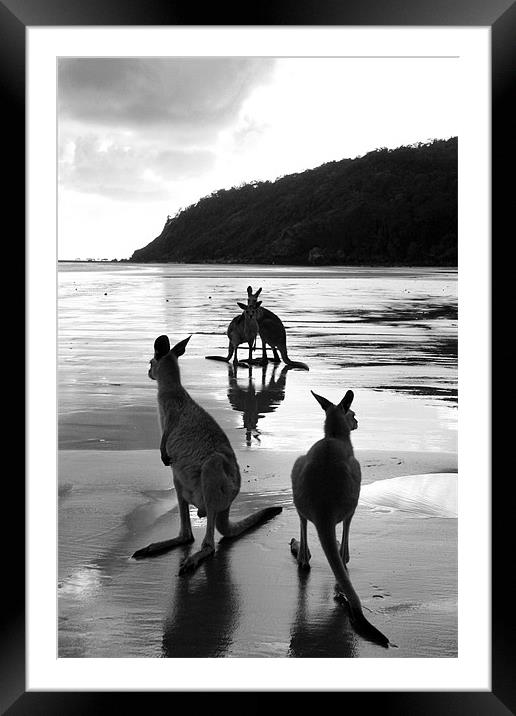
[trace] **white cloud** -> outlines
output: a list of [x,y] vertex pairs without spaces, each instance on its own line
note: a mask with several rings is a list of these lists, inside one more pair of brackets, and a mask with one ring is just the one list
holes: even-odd
[[66,188],[119,200],[145,201],[166,199],[169,194],[168,183],[198,176],[213,166],[215,159],[213,153],[206,150],[180,149],[171,150],[156,146],[148,146],[103,139],[95,135],[77,137],[64,143],[61,155],[59,174],[60,183]]

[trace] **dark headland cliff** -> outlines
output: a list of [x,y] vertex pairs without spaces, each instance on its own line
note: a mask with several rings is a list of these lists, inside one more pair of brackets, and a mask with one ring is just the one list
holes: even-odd
[[309,265],[457,265],[457,137],[392,149],[379,149],[357,158],[329,162],[315,168],[269,181],[250,182],[230,189],[219,189],[168,219],[160,235],[144,247],[135,251],[129,260],[133,262],[230,263]]

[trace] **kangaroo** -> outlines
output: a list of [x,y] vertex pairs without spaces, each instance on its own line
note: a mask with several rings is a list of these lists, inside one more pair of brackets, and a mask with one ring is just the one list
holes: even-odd
[[266,345],[270,344],[273,354],[273,362],[278,363],[283,359],[284,363],[289,366],[309,370],[308,364],[297,361],[292,361],[287,354],[286,335],[285,328],[280,318],[270,310],[261,307],[257,299],[263,288],[259,288],[257,292],[253,294],[252,287],[248,285],[247,289],[248,299],[248,305],[254,305],[258,306],[256,317],[258,324],[258,331],[262,341],[262,354],[261,365],[266,364],[268,360],[267,356]]
[[244,311],[232,319],[227,330],[227,335],[229,339],[228,354],[226,358],[219,356],[205,356],[206,359],[230,362],[232,355],[234,365],[238,365],[238,347],[243,343],[247,342],[249,347],[249,362],[252,362],[252,352],[256,342],[256,337],[258,333],[257,313],[261,304],[261,300],[252,305],[248,305],[238,302],[237,305]]
[[[354,454],[349,432],[359,427],[354,412],[350,408],[354,395],[349,389],[339,404],[335,405],[322,396],[312,393],[325,412],[324,437],[313,445],[305,455],[298,458],[294,464],[291,475],[294,502],[300,519],[300,541],[292,539],[290,543],[291,551],[301,568],[308,569],[311,556],[307,541],[307,519],[315,525],[321,545],[338,584],[349,604],[352,622],[358,632],[367,638],[385,647],[389,646],[389,640],[364,617],[359,597],[352,586],[346,565],[349,560],[349,529],[358,501],[361,482],[361,467]],[[343,522],[343,534],[340,551],[334,529],[339,522]]]
[[163,462],[172,466],[180,517],[180,531],[177,537],[148,545],[132,554],[137,559],[154,555],[194,541],[189,512],[190,503],[197,507],[199,517],[207,517],[206,533],[200,549],[182,562],[179,573],[183,574],[196,569],[199,564],[214,553],[214,527],[225,537],[233,538],[239,536],[246,530],[282,512],[281,506],[264,508],[237,522],[229,521],[230,506],[240,491],[241,477],[235,454],[225,433],[215,420],[197,403],[190,396],[181,383],[178,358],[183,355],[191,335],[171,348],[169,338],[161,334],[154,343],[154,357],[150,360],[149,377],[157,382],[159,415],[162,434],[160,449]]

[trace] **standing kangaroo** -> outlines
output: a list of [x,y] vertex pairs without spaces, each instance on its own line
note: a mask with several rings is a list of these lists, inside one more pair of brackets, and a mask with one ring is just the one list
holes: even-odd
[[257,300],[263,288],[259,288],[257,292],[253,294],[252,287],[248,285],[247,289],[248,299],[248,305],[254,305],[258,306],[256,317],[258,324],[258,331],[262,341],[262,356],[261,363],[266,364],[268,360],[266,349],[266,343],[271,346],[273,353],[273,362],[277,363],[281,362],[280,355],[286,365],[309,370],[309,367],[304,363],[297,361],[292,361],[287,354],[286,335],[285,328],[280,318],[271,311],[260,306],[261,302]]
[[237,522],[231,522],[229,518],[230,506],[240,491],[241,477],[235,454],[226,435],[215,420],[199,405],[191,397],[181,384],[178,358],[184,354],[186,346],[191,336],[178,343],[171,350],[168,336],[162,335],[157,338],[154,344],[154,356],[150,362],[149,377],[157,381],[159,414],[162,436],[160,449],[163,463],[173,467],[173,479],[177,494],[180,518],[180,531],[178,537],[148,545],[133,554],[133,558],[141,558],[166,551],[194,541],[190,520],[189,503],[197,507],[199,517],[207,517],[206,533],[200,549],[182,562],[179,574],[195,570],[201,562],[214,553],[214,527],[225,537],[237,537],[246,530],[281,512],[282,507],[271,507],[260,510]]
[[251,305],[247,305],[239,302],[236,304],[243,310],[242,314],[234,317],[230,323],[227,330],[227,335],[229,339],[228,356],[225,358],[221,356],[205,356],[206,359],[229,362],[233,355],[233,364],[238,365],[238,347],[243,343],[248,343],[249,351],[249,364],[252,360],[252,353],[258,332],[257,313],[261,304],[261,300]]
[[[290,544],[291,550],[301,568],[309,568],[310,554],[307,541],[307,519],[315,525],[321,545],[338,584],[349,604],[352,623],[363,636],[385,647],[389,645],[388,639],[365,618],[359,598],[351,583],[346,565],[349,560],[349,527],[359,499],[361,480],[360,464],[354,456],[349,432],[359,427],[354,413],[350,408],[354,395],[349,389],[341,402],[336,406],[324,397],[312,393],[326,413],[323,438],[315,443],[304,456],[299,457],[294,464],[291,475],[294,502],[300,518],[300,541],[292,539]],[[335,532],[336,525],[343,521],[343,534],[340,552]]]

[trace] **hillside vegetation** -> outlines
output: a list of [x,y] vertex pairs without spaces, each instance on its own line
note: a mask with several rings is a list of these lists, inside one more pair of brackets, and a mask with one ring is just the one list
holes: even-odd
[[166,223],[161,234],[146,246],[134,252],[129,261],[136,262],[247,263],[314,265],[328,264],[365,265],[432,265],[455,266],[457,262],[457,137],[393,149],[378,149],[358,158],[329,162],[316,168],[270,181],[252,182],[229,189],[221,189],[182,210]]

